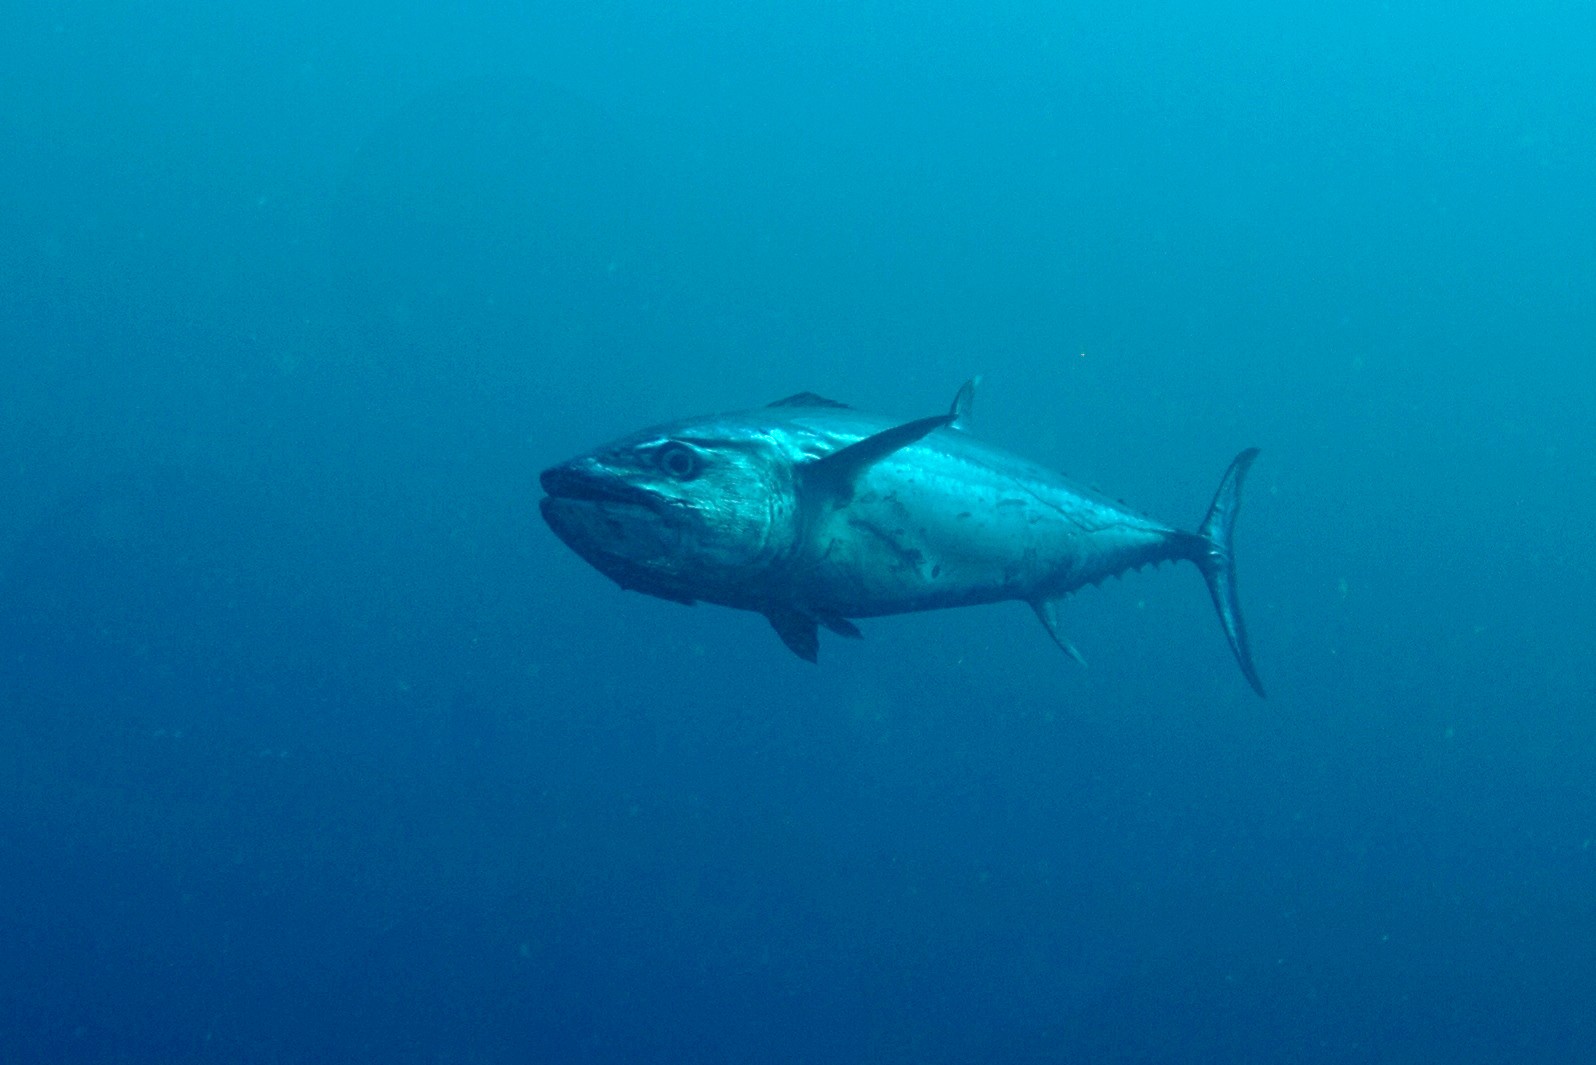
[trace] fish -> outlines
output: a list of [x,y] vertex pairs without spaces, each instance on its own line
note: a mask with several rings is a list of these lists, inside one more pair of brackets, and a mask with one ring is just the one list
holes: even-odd
[[871,414],[806,391],[754,409],[654,425],[542,471],[540,513],[555,535],[591,566],[623,588],[687,605],[703,602],[762,614],[794,655],[816,663],[820,630],[858,639],[858,619],[1009,601],[1028,603],[1057,647],[1084,665],[1084,658],[1062,630],[1063,603],[1073,592],[1111,577],[1165,562],[1193,562],[1206,584],[1233,656],[1252,691],[1265,696],[1240,609],[1232,544],[1243,482],[1260,451],[1251,447],[1234,457],[1195,532],[1161,522],[1038,464],[980,440],[969,428],[978,378],[964,384],[946,412],[905,422]]

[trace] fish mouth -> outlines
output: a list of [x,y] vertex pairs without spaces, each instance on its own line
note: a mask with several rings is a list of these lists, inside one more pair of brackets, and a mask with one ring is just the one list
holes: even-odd
[[598,503],[627,504],[657,509],[657,502],[652,494],[613,476],[591,473],[565,464],[544,470],[540,476],[541,487],[549,499]]

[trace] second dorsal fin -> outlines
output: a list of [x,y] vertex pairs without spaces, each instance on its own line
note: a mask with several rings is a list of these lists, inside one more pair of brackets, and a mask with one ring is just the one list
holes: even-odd
[[979,375],[967,381],[959,390],[953,402],[951,410],[952,419],[951,426],[956,429],[969,430],[975,393],[982,380]]

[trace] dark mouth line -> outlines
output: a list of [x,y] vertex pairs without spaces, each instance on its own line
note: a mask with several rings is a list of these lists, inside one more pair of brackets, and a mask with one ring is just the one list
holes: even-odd
[[556,468],[544,473],[541,478],[541,484],[548,498],[577,501],[629,504],[653,508],[656,502],[649,493],[618,480],[589,477]]
[[632,501],[631,497],[622,493],[605,490],[596,486],[574,485],[568,486],[562,485],[558,490],[547,492],[548,498],[560,500],[602,502],[627,502]]

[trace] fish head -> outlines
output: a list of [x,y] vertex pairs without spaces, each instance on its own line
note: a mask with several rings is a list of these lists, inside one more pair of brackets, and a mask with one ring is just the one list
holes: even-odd
[[799,523],[792,465],[778,440],[754,427],[703,419],[646,430],[545,470],[541,475],[543,517],[555,534],[590,564],[626,588],[682,602],[702,600],[737,605],[757,604],[763,584],[796,544]]

